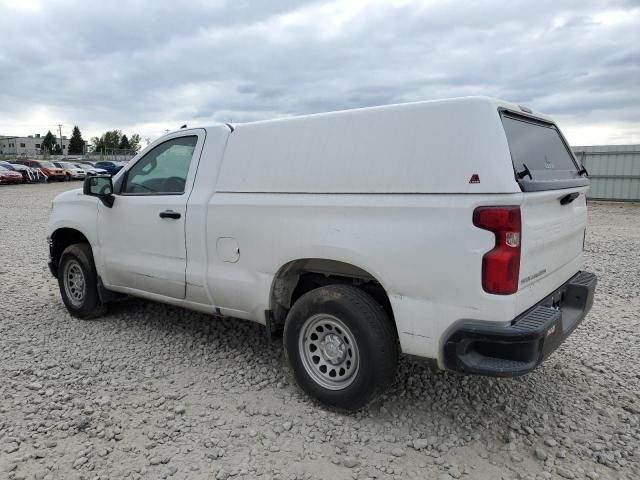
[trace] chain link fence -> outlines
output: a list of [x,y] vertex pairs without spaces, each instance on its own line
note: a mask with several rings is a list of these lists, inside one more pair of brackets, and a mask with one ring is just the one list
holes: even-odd
[[84,159],[92,161],[128,161],[135,156],[137,152],[131,149],[103,149],[105,150],[88,152],[88,153],[84,155]]
[[127,149],[113,149],[100,151],[88,152],[84,154],[73,155],[63,154],[59,155],[49,154],[44,154],[39,151],[36,153],[6,154],[0,154],[0,160],[11,162],[18,160],[30,159],[37,160],[64,161],[72,159],[92,161],[121,161],[126,162],[132,159],[136,154],[135,150]]

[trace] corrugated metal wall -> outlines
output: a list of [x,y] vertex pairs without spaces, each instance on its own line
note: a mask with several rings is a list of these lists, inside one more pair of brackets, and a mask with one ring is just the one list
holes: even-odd
[[576,157],[587,169],[591,182],[591,188],[588,197],[594,199],[629,201],[640,201],[640,145],[607,145],[603,146],[594,146],[572,147]]

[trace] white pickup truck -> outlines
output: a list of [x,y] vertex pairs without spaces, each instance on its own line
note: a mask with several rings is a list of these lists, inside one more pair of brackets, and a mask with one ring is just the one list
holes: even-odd
[[62,298],[70,313],[83,319],[103,315],[109,302],[124,294],[264,324],[271,335],[282,330],[285,354],[302,389],[322,402],[346,409],[358,409],[393,382],[399,353],[432,359],[443,369],[484,375],[511,376],[532,371],[576,328],[592,306],[597,277],[580,269],[587,221],[586,194],[590,182],[557,127],[550,118],[517,105],[493,99],[474,97],[378,107],[243,124],[183,129],[160,138],[138,155],[115,177],[92,177],[85,180],[84,189],[65,192],[54,199],[48,233],[51,272],[58,278]]

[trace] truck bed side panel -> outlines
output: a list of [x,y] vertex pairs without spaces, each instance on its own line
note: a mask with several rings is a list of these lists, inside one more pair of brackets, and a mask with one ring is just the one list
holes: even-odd
[[[435,358],[438,354],[438,339],[454,318],[469,318],[490,321],[508,321],[515,316],[513,299],[484,293],[481,284],[482,255],[493,247],[494,239],[491,233],[475,228],[472,223],[472,211],[481,202],[495,204],[519,204],[522,194],[481,196],[473,195],[331,195],[305,194],[245,194],[217,193],[211,198],[207,214],[207,282],[216,304],[227,314],[264,323],[264,311],[270,308],[270,291],[274,276],[282,266],[291,261],[309,258],[331,259],[348,263],[365,270],[380,282],[390,297],[404,352]],[[239,259],[236,263],[221,258],[217,249],[217,238],[235,238],[239,249]]]

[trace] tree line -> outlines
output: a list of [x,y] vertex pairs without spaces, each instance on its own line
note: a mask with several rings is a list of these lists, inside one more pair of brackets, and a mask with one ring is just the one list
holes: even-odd
[[[69,141],[68,149],[67,153],[72,155],[85,154],[84,150],[85,144],[78,126],[74,126],[71,137]],[[60,155],[63,153],[61,145],[58,142],[56,137],[49,130],[46,135],[45,135],[41,144],[41,150],[45,153],[56,155]]]
[[140,135],[136,133],[132,134],[130,138],[120,130],[112,130],[106,132],[99,137],[93,137],[91,140],[91,144],[93,151],[98,152],[120,150],[128,150],[137,153],[141,147],[141,140]]
[[[95,152],[111,151],[118,150],[127,150],[137,154],[141,147],[141,140],[140,135],[136,133],[132,134],[130,138],[120,130],[112,130],[106,132],[99,137],[93,137],[91,140],[90,149]],[[78,126],[74,126],[68,147],[67,153],[71,155],[80,155],[85,153],[85,142]],[[42,140],[41,149],[44,153],[55,155],[62,155],[62,148],[57,139],[49,130]]]

